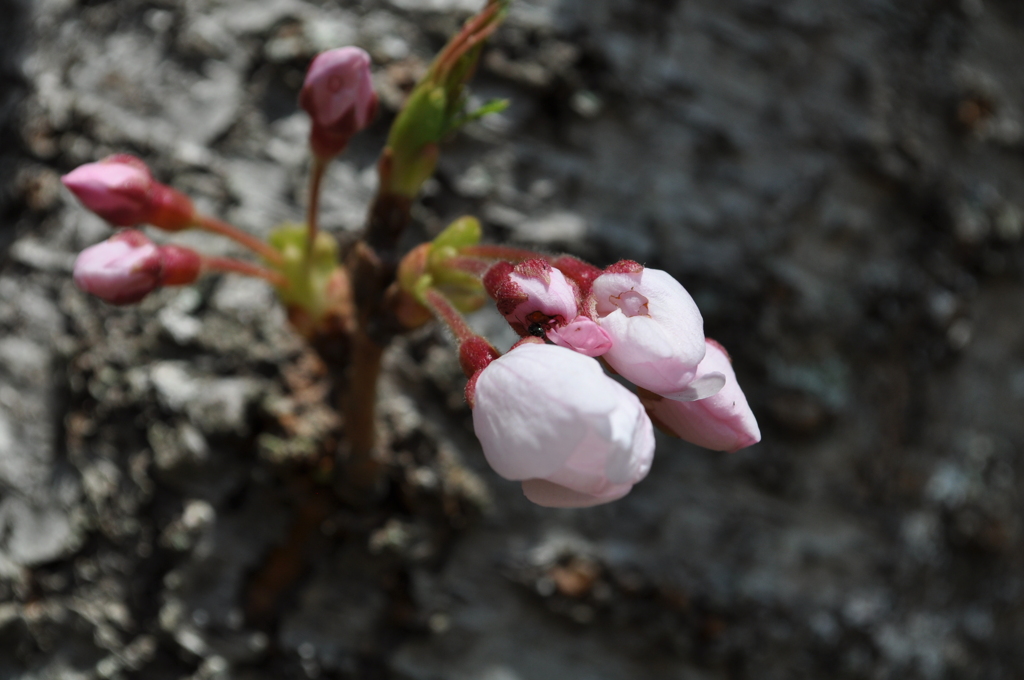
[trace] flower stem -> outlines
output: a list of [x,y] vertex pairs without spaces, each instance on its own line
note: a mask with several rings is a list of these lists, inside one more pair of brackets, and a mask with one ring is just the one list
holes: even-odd
[[376,426],[375,411],[377,396],[377,386],[383,352],[383,348],[372,340],[364,331],[358,330],[351,339],[351,358],[348,388],[342,399],[347,450],[346,470],[348,479],[356,489],[369,490],[376,485],[379,475],[380,462],[373,454],[376,437]]
[[228,223],[213,217],[196,213],[194,220],[194,224],[197,228],[229,238],[258,254],[271,264],[278,266],[283,265],[283,259],[280,253],[266,242]]
[[445,323],[456,337],[460,344],[465,341],[478,336],[470,327],[462,316],[444,295],[434,288],[427,288],[423,295],[423,301],[435,315],[439,319]]
[[460,249],[461,254],[472,257],[496,260],[505,260],[513,262],[535,259],[550,260],[550,256],[530,250],[507,246],[490,244],[482,244],[473,246],[468,246]]
[[455,38],[449,43],[436,60],[438,71],[443,72],[452,68],[457,60],[496,30],[498,22],[489,23],[494,19],[500,10],[500,2],[493,2],[466,24]]
[[309,267],[314,244],[318,234],[318,224],[320,193],[322,182],[327,165],[326,160],[314,154],[311,169],[309,183],[309,194],[307,210],[307,239],[305,255],[307,272]]
[[493,264],[492,262],[486,259],[471,257],[456,256],[443,260],[443,267],[446,269],[459,271],[482,277]]
[[264,279],[279,287],[288,287],[288,279],[279,272],[244,261],[223,257],[204,257],[203,266],[206,271],[216,271],[232,273]]

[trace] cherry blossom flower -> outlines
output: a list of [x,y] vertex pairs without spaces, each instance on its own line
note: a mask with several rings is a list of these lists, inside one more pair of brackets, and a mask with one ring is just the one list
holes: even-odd
[[473,425],[490,466],[503,478],[521,481],[524,493],[532,502],[551,507],[587,507],[621,498],[648,473],[654,451],[653,427],[637,397],[605,374],[596,360],[564,348],[536,342],[522,344],[490,363],[473,378]]
[[719,376],[695,383],[697,368],[705,354],[702,317],[694,301],[681,284],[664,271],[644,267],[635,262],[623,261],[609,268],[593,282],[590,303],[594,319],[611,339],[611,346],[603,356],[611,368],[640,387],[671,399],[691,400],[708,396],[721,387],[722,381]]
[[707,339],[706,343],[707,349],[705,357],[698,367],[697,376],[722,375],[725,380],[724,387],[714,395],[700,400],[686,402],[668,399],[649,392],[641,391],[640,398],[648,410],[649,415],[662,429],[687,441],[709,449],[731,452],[751,445],[760,441],[760,433],[756,420],[738,383],[727,352],[715,340]]

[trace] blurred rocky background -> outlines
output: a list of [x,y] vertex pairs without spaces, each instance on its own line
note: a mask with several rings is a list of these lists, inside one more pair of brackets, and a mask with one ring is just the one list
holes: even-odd
[[[0,33],[0,679],[327,678],[409,680],[540,680],[1007,679],[1024,677],[1024,244],[1024,6],[1017,0],[519,0],[485,53],[474,91],[479,98],[510,97],[510,109],[471,127],[450,145],[417,213],[411,244],[467,211],[482,216],[489,239],[573,252],[602,265],[627,257],[675,273],[697,298],[709,335],[726,344],[762,427],[764,443],[727,457],[661,438],[653,471],[623,502],[585,511],[540,510],[486,468],[473,435],[454,352],[437,329],[412,334],[389,350],[380,404],[389,465],[386,495],[366,506],[341,499],[327,482],[340,433],[325,366],[286,329],[270,289],[258,282],[223,277],[154,296],[136,308],[114,309],[78,293],[69,279],[74,254],[110,232],[61,189],[59,174],[114,152],[133,152],[202,205],[257,233],[302,215],[306,122],[295,104],[305,65],[318,50],[353,43],[371,51],[384,109],[375,126],[330,168],[324,225],[345,240],[359,228],[375,180],[373,163],[402,95],[477,0],[1,0]],[[483,313],[473,321],[508,342],[496,315]],[[232,249],[211,238],[185,234],[184,241],[223,253]]]

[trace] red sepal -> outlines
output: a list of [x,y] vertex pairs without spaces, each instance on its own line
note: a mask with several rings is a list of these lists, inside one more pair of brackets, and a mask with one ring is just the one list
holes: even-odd
[[622,260],[611,265],[604,270],[604,273],[616,273],[635,274],[643,272],[644,266],[632,260]]
[[512,314],[521,303],[529,299],[526,293],[509,277],[515,268],[510,262],[501,261],[494,264],[486,273],[483,278],[483,284],[489,295],[493,298],[500,313],[505,316]]
[[166,245],[159,248],[162,264],[160,280],[160,285],[169,286],[175,286],[191,284],[196,280],[201,272],[202,262],[201,256],[193,250],[175,245]]
[[459,354],[460,364],[466,376],[471,377],[483,369],[501,355],[491,344],[481,337],[477,336],[466,339],[459,345]]
[[594,280],[603,273],[601,269],[572,256],[562,255],[555,259],[551,264],[570,280],[577,284],[581,294],[584,298],[589,294]]
[[151,201],[146,221],[159,229],[174,232],[189,228],[194,224],[195,216],[194,204],[188,196],[166,185],[154,183],[151,190]]

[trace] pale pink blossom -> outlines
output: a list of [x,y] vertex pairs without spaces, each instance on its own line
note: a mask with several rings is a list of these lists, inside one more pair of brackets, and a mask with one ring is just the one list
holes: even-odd
[[714,395],[700,400],[685,402],[667,399],[655,394],[641,392],[640,397],[652,419],[664,430],[694,444],[710,449],[731,452],[758,442],[761,437],[756,420],[738,383],[728,353],[716,342],[708,338],[706,354],[697,371],[697,380],[710,375],[723,375],[725,380],[724,387]]
[[705,352],[702,317],[694,301],[681,284],[664,271],[644,267],[634,262],[625,261],[612,266],[593,282],[590,304],[595,321],[610,335],[612,346],[603,356],[613,370],[642,388],[673,399],[691,399],[707,396],[718,383],[692,385]]
[[311,143],[314,153],[323,158],[330,158],[340,153],[354,134],[368,126],[377,111],[378,99],[374,91],[370,69],[371,59],[363,49],[349,46],[327,51],[316,56],[308,69],[300,96],[300,105],[312,118]]
[[585,507],[620,499],[649,472],[654,449],[653,427],[637,397],[605,374],[596,360],[564,348],[538,343],[525,344],[494,360],[475,376],[473,422],[487,461],[498,474],[507,479],[521,481],[525,495],[534,502],[548,507]]

